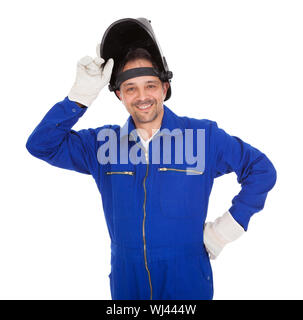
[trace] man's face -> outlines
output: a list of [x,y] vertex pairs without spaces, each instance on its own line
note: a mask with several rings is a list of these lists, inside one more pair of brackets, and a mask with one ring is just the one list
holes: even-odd
[[[157,119],[162,119],[163,113],[163,102],[170,83],[162,83],[158,77],[152,76],[139,76],[141,77],[132,78],[122,83],[120,87],[120,91],[115,91],[125,106],[127,110],[133,118],[133,119],[136,124],[145,123],[149,123]],[[124,67],[123,71],[134,68],[145,67],[153,67],[151,62],[147,60],[139,59],[137,60],[128,62]]]

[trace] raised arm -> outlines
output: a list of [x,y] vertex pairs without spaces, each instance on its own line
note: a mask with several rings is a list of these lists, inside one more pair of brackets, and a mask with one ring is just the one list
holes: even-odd
[[99,44],[97,47],[97,57],[94,59],[88,56],[83,57],[77,64],[77,70],[76,79],[67,97],[62,101],[53,106],[34,130],[28,139],[26,145],[29,152],[36,157],[56,166],[88,174],[92,172],[92,167],[95,163],[97,151],[97,142],[96,131],[92,129],[76,131],[71,129],[78,120],[97,97],[102,88],[109,82],[113,66],[113,60],[109,59],[105,65],[100,55]]

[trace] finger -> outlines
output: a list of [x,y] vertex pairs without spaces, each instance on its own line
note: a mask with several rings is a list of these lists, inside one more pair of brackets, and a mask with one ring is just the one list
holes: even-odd
[[93,60],[94,62],[98,67],[99,69],[101,66],[105,61],[105,60],[99,57],[97,57]]
[[86,56],[82,58],[81,58],[78,63],[83,66],[86,66],[90,64],[93,60],[90,56]]
[[95,59],[91,61],[88,65],[85,66],[86,70],[91,71],[94,73],[97,72],[101,73],[101,69],[100,67],[103,62],[104,64],[104,60],[101,58],[96,57]]
[[101,58],[100,53],[101,55],[100,51],[100,47],[101,45],[99,42],[96,47],[96,51],[97,57]]
[[91,76],[101,76],[101,74],[100,69],[96,70],[86,70],[87,73]]
[[101,75],[101,70],[100,66],[98,66],[93,60],[93,62],[86,66],[85,68],[88,74],[92,76],[99,75]]

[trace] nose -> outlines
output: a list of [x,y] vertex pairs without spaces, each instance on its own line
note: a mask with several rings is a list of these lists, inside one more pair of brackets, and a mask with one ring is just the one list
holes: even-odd
[[137,91],[137,96],[136,98],[141,101],[144,101],[146,99],[147,95],[147,94],[144,87],[139,87]]

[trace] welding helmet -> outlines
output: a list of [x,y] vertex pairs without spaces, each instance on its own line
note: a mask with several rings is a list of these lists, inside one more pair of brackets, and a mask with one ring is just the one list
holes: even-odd
[[[114,66],[109,84],[109,90],[112,91],[119,90],[120,84],[124,81],[138,76],[151,75],[159,77],[162,82],[169,82],[173,75],[171,71],[169,71],[166,60],[157,41],[151,25],[151,21],[145,18],[139,18],[135,19],[131,18],[125,18],[112,23],[105,32],[102,39],[100,47],[100,55],[106,62],[109,58],[113,58],[114,62]],[[158,68],[158,70],[151,68],[136,68],[127,70],[127,71],[118,73],[120,64],[124,59],[128,52],[137,48],[141,48],[145,49],[149,52]],[[171,95],[171,86],[169,86],[166,96],[165,101],[169,99]]]

